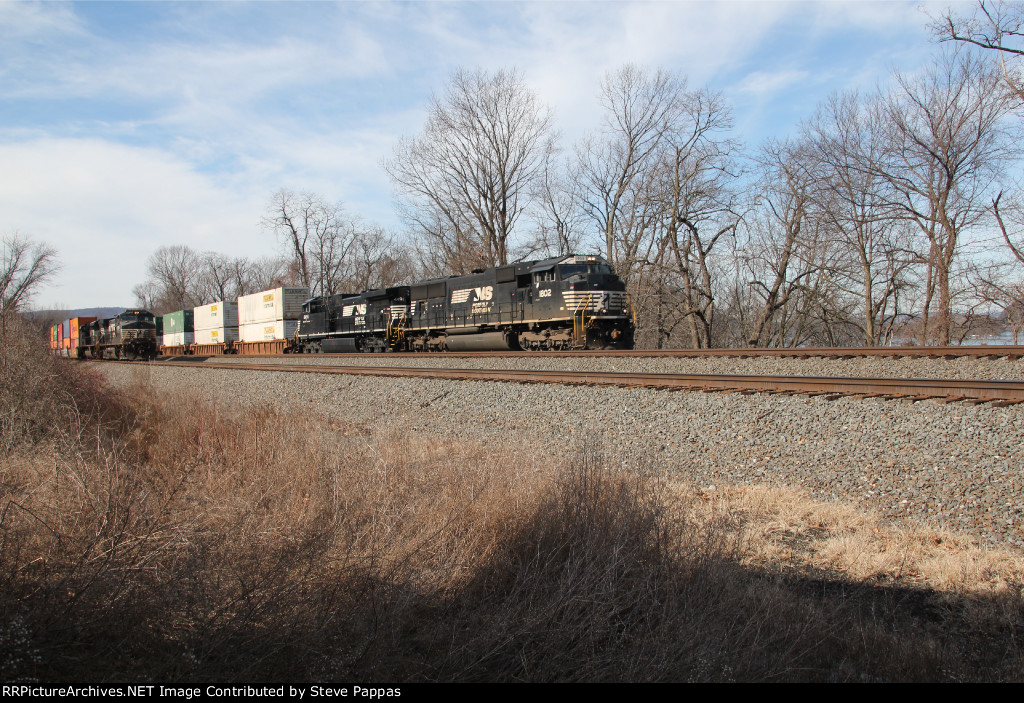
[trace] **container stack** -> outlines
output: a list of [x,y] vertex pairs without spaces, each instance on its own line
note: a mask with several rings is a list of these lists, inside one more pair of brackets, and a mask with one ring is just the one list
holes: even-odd
[[65,320],[61,325],[60,356],[69,357],[72,343],[71,334],[71,320]]
[[173,312],[162,317],[163,327],[163,346],[172,347],[187,345],[194,343],[194,314],[193,309]]
[[262,342],[291,339],[294,335],[302,312],[302,305],[310,296],[307,288],[299,288],[283,287],[239,297],[238,304],[239,338],[241,342]]
[[194,308],[194,340],[197,345],[220,344],[238,341],[239,337],[239,308],[237,302],[225,301],[219,301]]
[[70,334],[70,338],[68,343],[70,356],[77,357],[81,347],[85,346],[85,342],[82,338],[83,327],[87,324],[96,320],[96,317],[77,317],[69,320]]

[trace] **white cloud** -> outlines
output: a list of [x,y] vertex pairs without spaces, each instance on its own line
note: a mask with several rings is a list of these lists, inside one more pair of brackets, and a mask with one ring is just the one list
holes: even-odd
[[774,72],[756,71],[747,75],[745,79],[736,86],[735,91],[750,93],[760,96],[781,91],[791,87],[808,78],[809,72],[802,70],[783,70]]
[[61,304],[73,307],[132,304],[131,288],[144,280],[145,260],[158,246],[181,243],[197,249],[258,256],[267,254],[274,246],[271,235],[260,231],[258,223],[265,193],[247,191],[244,184],[219,182],[195,172],[188,165],[156,150],[125,146],[92,139],[42,139],[16,144],[0,144],[0,162],[6,165],[0,176],[0,212],[4,212],[3,233],[18,231],[57,248],[64,268],[58,280],[34,301],[40,307]]
[[70,5],[54,3],[26,2],[9,2],[0,2],[0,38],[7,40],[29,40],[57,35],[74,35],[83,33],[82,26]]
[[531,4],[526,11],[529,39],[521,60],[530,83],[556,110],[559,122],[571,140],[599,126],[601,117],[598,105],[598,84],[605,74],[627,63],[676,70],[688,78],[691,86],[696,87],[711,83],[736,66],[741,65],[757,52],[761,43],[792,10],[791,4],[767,3],[656,2],[644,3]]

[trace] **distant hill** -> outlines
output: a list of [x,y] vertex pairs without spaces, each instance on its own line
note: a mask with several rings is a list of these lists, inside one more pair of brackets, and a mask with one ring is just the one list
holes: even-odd
[[76,317],[86,317],[109,318],[114,316],[129,308],[123,307],[95,307],[93,308],[88,308],[65,310],[44,310],[32,311],[25,314],[26,317],[33,320],[44,320],[48,319],[61,321]]

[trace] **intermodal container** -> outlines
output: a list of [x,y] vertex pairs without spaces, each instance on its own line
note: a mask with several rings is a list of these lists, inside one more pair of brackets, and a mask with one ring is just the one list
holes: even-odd
[[278,320],[239,325],[239,332],[240,342],[252,342],[269,341],[283,339],[291,339],[294,335],[299,321],[293,320]]
[[239,327],[221,328],[196,330],[194,336],[196,344],[219,344],[219,343],[239,341]]
[[191,309],[177,311],[163,316],[163,335],[182,333],[190,333],[194,331],[194,311]]
[[287,287],[282,287],[244,296],[239,296],[238,305],[239,327],[256,323],[272,322],[284,320],[298,320],[302,313],[302,305],[309,297],[309,292],[307,288]]
[[194,308],[194,331],[230,328],[237,328],[239,323],[238,303],[234,301],[220,301]]
[[165,332],[163,336],[163,346],[180,346],[194,343],[194,332],[179,332],[169,333]]

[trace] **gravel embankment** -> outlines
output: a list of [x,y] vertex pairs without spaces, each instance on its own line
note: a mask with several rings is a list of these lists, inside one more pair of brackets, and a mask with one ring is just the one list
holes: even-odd
[[193,388],[225,404],[244,408],[276,403],[297,411],[320,410],[339,418],[447,440],[542,444],[557,462],[569,459],[585,445],[596,445],[610,460],[662,470],[708,489],[730,483],[802,486],[818,499],[853,501],[889,517],[924,521],[1010,546],[1024,547],[1024,408],[888,401],[682,392],[669,393],[654,390],[340,376],[152,366],[103,365],[103,369],[115,384],[150,383],[155,390]]
[[1024,359],[1013,361],[963,358],[950,360],[938,359],[914,359],[858,358],[842,360],[836,359],[735,358],[723,357],[697,358],[547,357],[539,353],[517,357],[501,357],[481,358],[425,354],[420,357],[396,357],[389,355],[356,354],[331,356],[297,355],[240,358],[235,356],[213,357],[209,361],[236,363],[269,363],[392,366],[435,368],[534,369],[597,371],[818,376],[1024,380]]

